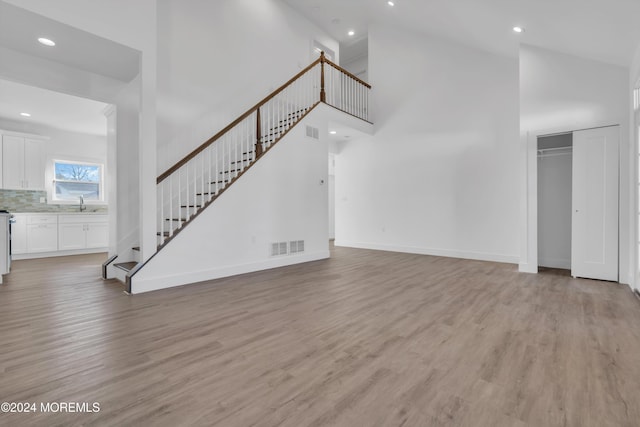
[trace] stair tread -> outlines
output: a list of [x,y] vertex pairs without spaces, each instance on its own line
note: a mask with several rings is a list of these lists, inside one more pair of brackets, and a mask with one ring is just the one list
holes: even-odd
[[185,218],[184,218],[165,218],[166,221],[180,221],[185,222],[189,220]]
[[299,114],[306,111],[307,110],[309,109],[307,108],[303,108],[301,109],[288,114],[289,117],[293,115]]
[[182,205],[181,208],[200,208],[203,206],[201,205]]
[[114,264],[114,268],[115,267],[128,272],[130,271],[137,266],[138,262],[132,261],[129,262],[117,263]]
[[[291,124],[289,123],[285,123],[271,128],[270,130],[272,131],[276,129],[285,128],[287,128],[291,126]],[[292,118],[287,120],[290,120],[288,121],[294,120],[297,118]]]

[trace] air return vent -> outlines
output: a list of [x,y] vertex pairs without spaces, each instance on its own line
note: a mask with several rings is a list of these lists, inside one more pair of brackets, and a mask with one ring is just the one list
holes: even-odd
[[311,126],[306,125],[306,136],[315,139],[319,139],[319,129]]
[[298,241],[293,241],[289,242],[290,254],[292,254],[304,252],[304,248],[305,244],[304,240],[300,240]]
[[288,253],[288,246],[287,242],[277,242],[271,244],[271,256],[276,256],[287,255]]

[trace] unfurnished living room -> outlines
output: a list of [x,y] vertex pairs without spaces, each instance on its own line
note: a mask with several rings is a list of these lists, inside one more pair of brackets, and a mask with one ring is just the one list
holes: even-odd
[[640,426],[640,4],[634,0],[463,0],[445,2],[433,0],[0,0],[0,426],[629,426]]

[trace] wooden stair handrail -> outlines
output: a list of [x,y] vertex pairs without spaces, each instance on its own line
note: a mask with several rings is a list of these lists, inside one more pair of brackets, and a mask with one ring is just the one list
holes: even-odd
[[239,117],[219,132],[199,146],[185,157],[163,173],[157,178],[157,184],[159,184],[205,149],[212,144],[237,125],[253,113],[288,87],[296,80],[306,73],[320,62],[322,58],[318,58],[318,59],[302,70],[288,81]]
[[[324,65],[326,63],[371,90],[371,85],[370,85],[348,71],[327,59],[322,51],[320,57],[298,73],[288,81],[270,94],[231,123],[198,147],[163,173],[157,177],[156,183],[159,184],[191,160],[201,152],[211,145],[237,125],[252,114],[261,108],[265,104],[287,88],[299,78],[318,64]],[[324,98],[324,68],[321,72],[322,85],[321,94],[321,102],[326,102]]]
[[370,89],[373,87],[350,72],[338,65],[330,61],[331,60],[324,59],[324,63],[325,62],[334,68],[341,72],[345,74],[359,83]]

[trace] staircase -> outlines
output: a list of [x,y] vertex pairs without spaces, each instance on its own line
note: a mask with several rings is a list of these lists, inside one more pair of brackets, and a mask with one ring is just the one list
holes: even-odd
[[[362,120],[369,121],[369,91],[371,86],[329,60],[322,53],[318,59],[173,166],[157,178],[158,223],[157,240],[157,250],[161,251],[177,235],[245,173],[281,139],[319,104],[324,103]],[[131,291],[131,278],[144,266],[136,261],[117,262],[112,265],[124,272],[127,291]]]

